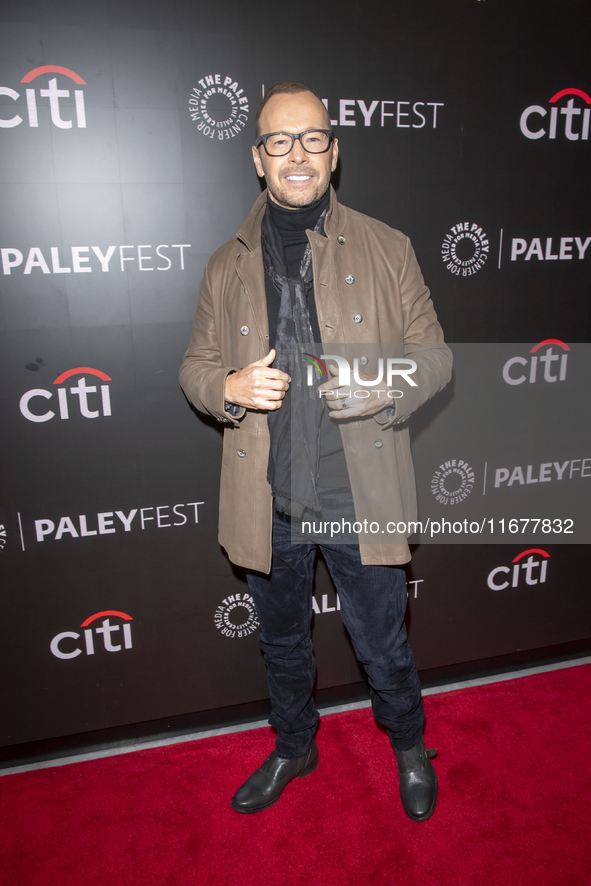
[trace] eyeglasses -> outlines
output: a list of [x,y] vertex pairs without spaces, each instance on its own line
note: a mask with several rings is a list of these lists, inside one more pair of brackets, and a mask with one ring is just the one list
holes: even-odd
[[333,139],[333,130],[309,130],[302,133],[296,134],[280,132],[271,133],[260,136],[256,145],[257,149],[262,143],[268,156],[277,157],[287,155],[293,148],[296,138],[306,152],[315,154],[327,152]]

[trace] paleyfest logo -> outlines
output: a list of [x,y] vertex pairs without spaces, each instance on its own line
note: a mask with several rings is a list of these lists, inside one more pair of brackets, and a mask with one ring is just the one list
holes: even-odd
[[[48,99],[52,124],[61,129],[71,129],[74,121],[63,119],[61,115],[60,99],[68,99],[70,95],[70,89],[59,89],[56,77],[47,80],[47,89],[39,88],[39,98]],[[21,83],[28,84],[41,75],[54,73],[67,78],[79,86],[86,85],[86,81],[78,74],[66,67],[55,65],[44,65],[31,70],[21,79]],[[33,86],[25,89],[27,107],[28,125],[33,128],[39,128],[37,92]],[[86,119],[83,89],[74,89],[74,95],[76,122],[78,128],[86,128]],[[23,123],[23,119],[18,113],[8,118],[0,117],[0,128],[13,128]],[[0,86],[0,94],[16,101],[20,98],[20,93],[8,86]]]
[[490,246],[487,235],[477,223],[461,222],[452,227],[450,233],[446,234],[441,247],[442,260],[453,275],[466,277],[477,273],[484,265],[489,254]]
[[[41,247],[31,246],[25,254],[22,250],[14,247],[0,247],[0,257],[3,274],[8,276],[12,274],[13,269],[22,268],[22,274],[30,275],[71,274],[91,273],[99,267],[104,274],[118,267],[122,273],[133,268],[140,272],[165,271],[180,266],[181,271],[185,269],[185,259],[184,250],[191,248],[191,244],[159,244],[154,247],[149,244],[134,245],[132,244],[102,246],[76,246],[61,248],[55,245],[45,249],[45,255]],[[179,255],[173,253],[171,258],[167,253],[170,249],[179,249]],[[91,250],[95,258],[90,255]]]
[[244,91],[232,77],[218,74],[210,74],[199,80],[199,86],[193,88],[189,101],[189,109],[191,118],[197,125],[198,130],[204,135],[212,139],[216,138],[221,141],[233,138],[242,132],[248,120],[249,103]]

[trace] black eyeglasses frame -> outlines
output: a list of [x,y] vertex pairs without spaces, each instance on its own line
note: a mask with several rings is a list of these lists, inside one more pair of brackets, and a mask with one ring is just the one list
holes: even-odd
[[[292,151],[296,140],[299,140],[304,152],[312,154],[320,154],[325,153],[329,150],[334,138],[334,134],[332,129],[321,129],[313,128],[300,133],[296,134],[279,131],[265,134],[260,136],[254,146],[258,149],[262,144],[268,156],[273,157],[278,157],[285,156]],[[326,148],[320,151],[308,151],[305,147],[301,138],[311,132],[321,132],[327,135],[328,139],[328,144]],[[272,154],[268,151],[266,143],[268,138],[276,135],[282,135],[291,137],[291,144],[288,150],[281,154]]]

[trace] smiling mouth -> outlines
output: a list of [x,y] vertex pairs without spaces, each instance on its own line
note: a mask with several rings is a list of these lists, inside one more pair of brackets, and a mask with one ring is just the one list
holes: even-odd
[[305,174],[301,175],[292,174],[287,176],[286,175],[286,180],[294,182],[305,182],[311,179],[313,176]]

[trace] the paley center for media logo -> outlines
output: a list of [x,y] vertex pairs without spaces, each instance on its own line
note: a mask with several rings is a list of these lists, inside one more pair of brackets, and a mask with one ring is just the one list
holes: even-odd
[[472,467],[463,459],[449,459],[438,466],[431,479],[431,492],[437,502],[443,505],[454,505],[463,502],[473,490],[475,481],[475,473]]
[[253,598],[249,593],[236,593],[224,598],[215,610],[214,624],[224,637],[231,638],[242,638],[250,635],[258,628],[259,624]]
[[234,138],[242,133],[248,121],[249,101],[239,83],[230,76],[216,73],[206,75],[199,79],[197,86],[193,87],[189,100],[189,113],[199,132],[208,138],[222,141]]
[[463,221],[455,224],[445,236],[441,246],[441,257],[448,271],[457,276],[467,277],[475,274],[484,266],[490,251],[490,245],[488,237],[480,225],[474,222]]
[[[32,69],[21,78],[21,83],[26,84],[25,91],[27,110],[26,122],[30,128],[39,128],[39,112],[49,106],[51,124],[59,129],[86,128],[86,113],[83,89],[73,89],[74,105],[74,114],[72,118],[72,110],[59,103],[63,99],[70,99],[72,84],[85,87],[86,81],[78,74],[69,68],[58,65],[44,65]],[[0,128],[10,129],[25,123],[25,119],[18,113],[10,117],[0,116]],[[21,98],[21,93],[9,86],[0,86],[0,95],[5,96],[16,102]],[[42,82],[37,79],[42,77],[47,78],[46,88],[41,87]],[[37,80],[34,85],[27,86]],[[50,78],[51,74],[58,75]]]
[[[530,268],[536,266],[538,262],[569,262],[585,260],[591,253],[591,236],[581,228],[568,231],[555,231],[537,232],[541,236],[523,236],[523,230],[513,230],[502,227],[491,239],[477,222],[464,221],[454,225],[444,237],[440,249],[441,258],[447,270],[457,277],[472,277],[485,266],[494,246],[497,271],[508,260],[512,263],[511,268],[528,262]],[[558,265],[563,270],[565,265]]]

